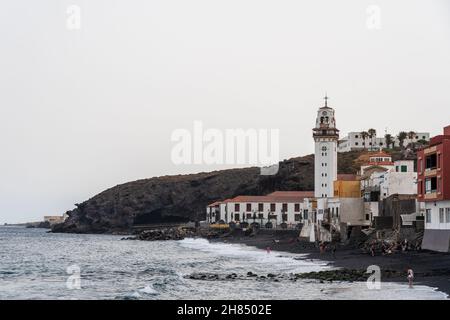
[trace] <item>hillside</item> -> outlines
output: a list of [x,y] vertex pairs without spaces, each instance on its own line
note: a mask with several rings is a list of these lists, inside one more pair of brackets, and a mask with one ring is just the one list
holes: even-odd
[[[104,191],[83,203],[77,204],[75,209],[67,212],[69,216],[65,223],[53,227],[53,232],[101,233],[126,232],[135,224],[176,222],[201,220],[205,219],[205,206],[214,201],[241,195],[262,195],[278,190],[314,190],[314,154],[282,161],[278,173],[272,176],[260,176],[258,167],[225,170],[196,174],[155,177],[121,184]],[[355,173],[359,164],[356,160],[360,156],[361,152],[338,153],[338,173]]]

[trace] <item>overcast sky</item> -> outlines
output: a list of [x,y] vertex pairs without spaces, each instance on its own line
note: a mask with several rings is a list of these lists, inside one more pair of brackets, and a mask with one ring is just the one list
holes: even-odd
[[[39,220],[45,215],[60,214],[109,187],[132,180],[162,175],[206,171],[224,167],[216,165],[175,165],[171,160],[171,133],[178,128],[192,129],[194,120],[201,120],[205,128],[230,129],[237,128],[280,129],[280,159],[313,153],[312,129],[318,107],[322,106],[325,92],[330,96],[329,105],[336,109],[337,125],[343,135],[349,131],[359,131],[373,127],[383,134],[385,129],[394,134],[401,130],[429,131],[432,135],[441,133],[443,126],[450,124],[450,2],[446,0],[394,1],[204,0],[82,0],[9,0],[1,3],[0,18],[0,223]],[[81,9],[80,29],[76,29],[66,10],[73,3]],[[373,23],[371,4],[379,7],[381,24]]]

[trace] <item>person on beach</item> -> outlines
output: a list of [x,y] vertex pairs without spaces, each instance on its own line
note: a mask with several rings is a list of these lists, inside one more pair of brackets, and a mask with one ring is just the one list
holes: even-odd
[[323,253],[325,249],[325,245],[322,241],[319,246],[320,252],[320,254],[324,254]]
[[371,255],[373,258],[375,255],[375,244],[372,242],[370,249]]
[[270,254],[271,250],[271,247],[269,246],[266,248],[267,254]]
[[414,274],[412,269],[410,267],[407,271],[407,277],[410,289],[411,288],[413,287]]
[[331,250],[333,258],[335,258],[336,249],[337,249],[336,245],[334,242],[331,247]]

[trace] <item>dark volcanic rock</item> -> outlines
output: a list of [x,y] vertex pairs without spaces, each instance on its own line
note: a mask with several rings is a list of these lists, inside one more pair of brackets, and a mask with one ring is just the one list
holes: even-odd
[[141,240],[148,241],[169,240],[181,240],[189,236],[196,236],[195,230],[192,230],[180,228],[164,228],[166,229],[145,230],[140,233],[134,237],[130,237],[122,238],[122,240]]
[[[187,175],[165,176],[145,179],[118,185],[103,192],[86,201],[76,205],[75,209],[67,212],[68,217],[64,223],[56,225],[52,228],[53,232],[94,233],[120,233],[129,232],[132,225],[160,223],[183,222],[205,220],[205,205],[215,201],[240,195],[262,195],[278,190],[314,190],[314,155],[309,155],[304,157],[294,158],[280,162],[278,174],[271,176],[260,176],[260,169],[256,167],[240,169],[234,169]],[[340,172],[345,173],[353,172],[351,165],[347,167],[341,165]],[[346,159],[354,159],[360,154],[356,153],[345,153]]]

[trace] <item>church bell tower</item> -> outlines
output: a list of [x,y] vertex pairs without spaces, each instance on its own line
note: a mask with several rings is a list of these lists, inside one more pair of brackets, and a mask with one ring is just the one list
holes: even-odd
[[325,102],[323,107],[319,108],[317,114],[316,125],[313,131],[313,136],[315,143],[315,197],[318,198],[334,197],[334,189],[333,184],[337,177],[337,146],[339,135],[339,131],[336,127],[335,113],[333,108],[328,107],[328,96],[324,97]]

